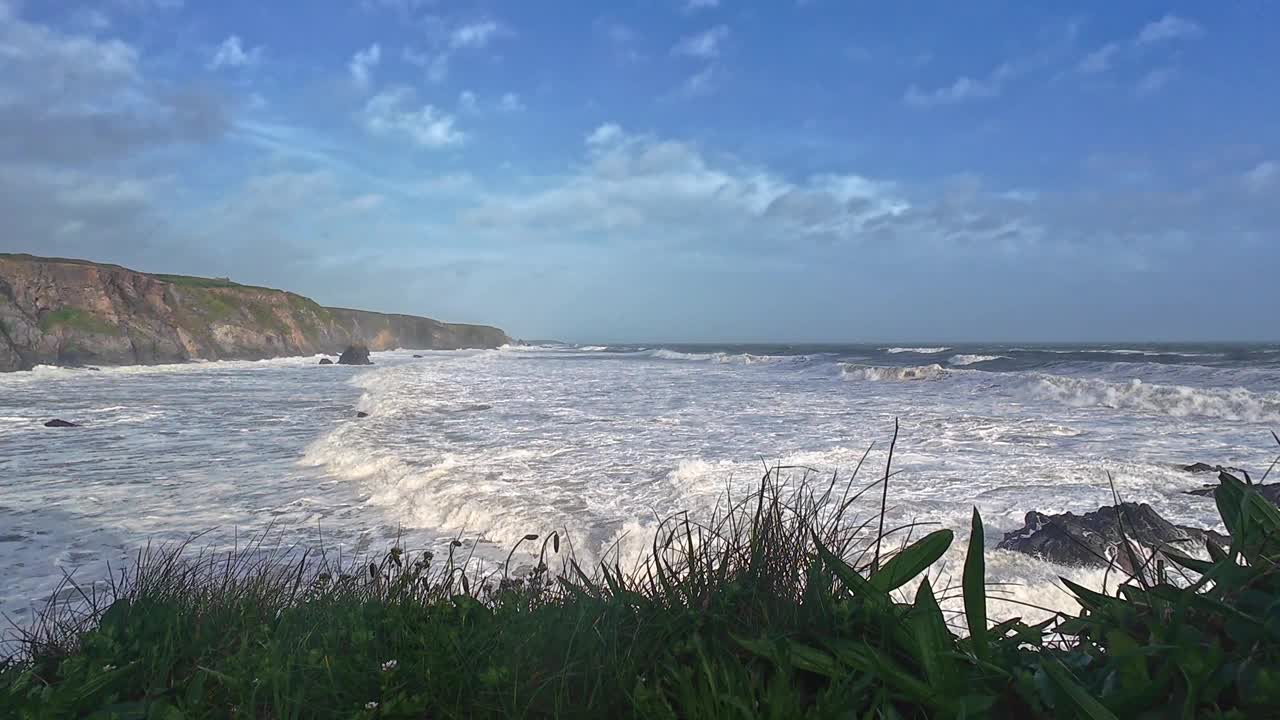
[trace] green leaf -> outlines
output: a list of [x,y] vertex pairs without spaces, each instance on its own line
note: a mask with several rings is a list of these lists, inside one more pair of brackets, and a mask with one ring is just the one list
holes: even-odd
[[888,596],[874,587],[854,569],[824,546],[815,533],[812,533],[812,540],[820,557],[826,565],[841,581],[851,593],[869,601],[882,602],[888,602]]
[[1046,658],[1040,665],[1056,687],[1062,691],[1074,707],[1083,715],[1094,720],[1118,720],[1118,718],[1076,682],[1069,670],[1056,659]]
[[931,685],[939,690],[950,684],[948,680],[954,677],[952,671],[954,664],[951,659],[953,637],[947,629],[944,617],[933,593],[927,577],[921,582],[916,595],[914,606],[908,619],[910,630],[916,642],[917,658],[923,667]]
[[944,554],[953,540],[953,533],[949,530],[938,530],[922,538],[898,553],[885,563],[879,570],[872,574],[868,581],[875,589],[886,593],[898,588],[926,570]]
[[985,538],[983,525],[976,506],[972,513],[971,534],[962,579],[964,606],[971,642],[975,653],[979,659],[986,660],[989,655],[989,645],[985,588],[985,561],[984,556]]

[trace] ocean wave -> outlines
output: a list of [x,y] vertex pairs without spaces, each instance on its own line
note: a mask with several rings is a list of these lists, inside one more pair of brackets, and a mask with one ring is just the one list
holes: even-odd
[[1280,423],[1280,393],[1255,393],[1243,388],[1196,388],[1184,386],[1147,383],[1137,379],[1126,382],[1109,382],[1104,380],[1041,374],[1033,386],[1033,393],[1039,397],[1078,407],[1096,406],[1176,417],[1205,417],[1254,423]]
[[891,347],[889,348],[882,348],[883,351],[892,354],[908,353],[927,354],[938,354],[952,349],[949,347]]
[[999,355],[958,354],[953,356],[948,360],[949,364],[954,365],[964,366],[1001,359],[1008,359],[1007,356]]
[[810,357],[802,355],[788,356],[760,355],[748,353],[728,353],[724,352],[704,353],[690,353],[675,351],[667,349],[659,349],[647,352],[651,357],[659,359],[698,362],[709,362],[721,364],[741,364],[745,365],[770,364],[788,361],[798,363],[808,362]]
[[934,363],[928,365],[900,367],[871,366],[850,364],[842,364],[841,376],[846,379],[856,380],[887,381],[940,380],[948,375],[948,370],[939,364]]

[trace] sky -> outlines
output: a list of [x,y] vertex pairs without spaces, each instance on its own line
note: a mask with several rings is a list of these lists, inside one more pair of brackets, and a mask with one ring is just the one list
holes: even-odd
[[847,2],[839,0],[466,1],[462,0],[0,0],[0,251],[89,258],[149,271],[209,275],[293,290],[328,304],[499,325],[515,337],[592,342],[969,340],[1010,341],[1278,340],[1280,328],[1280,3],[1261,0],[1218,2]]

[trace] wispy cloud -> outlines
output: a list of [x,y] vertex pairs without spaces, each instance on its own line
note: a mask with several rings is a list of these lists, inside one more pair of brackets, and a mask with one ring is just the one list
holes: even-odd
[[356,52],[349,63],[348,68],[353,82],[360,90],[368,90],[372,81],[372,72],[381,61],[381,48],[378,43],[374,43],[369,48]]
[[1111,67],[1115,56],[1119,49],[1119,45],[1113,42],[1106,44],[1085,56],[1077,66],[1077,71],[1086,74],[1096,74],[1108,71]]
[[1242,179],[1245,186],[1250,192],[1261,193],[1280,183],[1280,164],[1274,161],[1263,161],[1243,174]]
[[691,13],[703,10],[717,8],[720,4],[720,0],[685,0],[683,9],[685,13]]
[[466,135],[455,127],[455,118],[429,104],[416,105],[415,93],[409,88],[399,87],[381,92],[369,99],[364,108],[363,115],[365,127],[373,135],[385,137],[405,137],[419,147],[437,149],[458,145],[465,141]]
[[481,49],[485,47],[502,32],[502,28],[497,22],[489,20],[463,25],[453,30],[449,38],[449,46],[453,49]]
[[1020,73],[1017,64],[1005,63],[997,67],[984,78],[974,78],[962,75],[950,84],[931,90],[923,90],[914,84],[910,86],[904,95],[904,101],[909,105],[921,108],[995,97],[1001,94],[1005,82]]
[[1181,38],[1196,37],[1203,33],[1202,27],[1193,21],[1172,14],[1168,14],[1159,20],[1149,23],[1142,28],[1134,42],[1138,45],[1152,45]]
[[713,91],[719,74],[717,67],[713,63],[687,78],[681,86],[678,94],[688,97],[695,97],[709,94]]
[[261,46],[255,47],[246,51],[243,46],[241,38],[237,35],[231,35],[218,46],[209,64],[210,69],[249,67],[255,65],[260,61],[263,51]]
[[519,112],[525,110],[526,108],[519,95],[513,92],[507,92],[502,95],[498,103],[498,109],[503,112]]
[[721,47],[731,33],[726,25],[718,25],[703,32],[683,38],[672,48],[672,54],[676,55],[707,59],[717,58],[721,52]]
[[1135,93],[1140,97],[1145,97],[1156,94],[1161,90],[1172,80],[1176,73],[1175,69],[1171,67],[1162,67],[1150,71],[1143,76],[1135,89]]

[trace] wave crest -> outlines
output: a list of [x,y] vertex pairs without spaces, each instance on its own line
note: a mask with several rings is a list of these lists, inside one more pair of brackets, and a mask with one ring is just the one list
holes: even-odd
[[929,365],[898,367],[868,366],[864,365],[846,364],[842,365],[841,376],[846,379],[857,380],[884,381],[940,380],[948,375],[948,371],[941,365],[935,363]]
[[1176,417],[1205,417],[1254,423],[1280,423],[1280,393],[1257,394],[1240,387],[1217,389],[1145,383],[1137,379],[1126,382],[1109,382],[1104,380],[1051,375],[1041,375],[1032,390],[1039,397],[1078,407],[1096,406]]
[[891,347],[889,348],[882,348],[883,351],[892,354],[908,353],[925,354],[936,354],[948,351],[951,347]]
[[948,361],[950,365],[964,366],[1001,359],[1009,359],[1005,356],[1001,355],[958,354],[951,357]]

